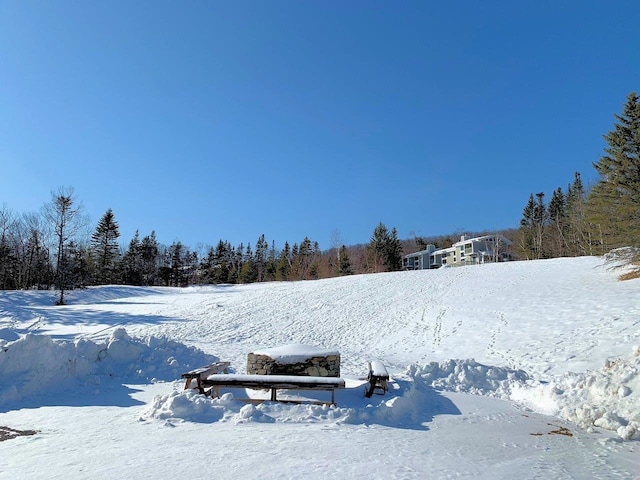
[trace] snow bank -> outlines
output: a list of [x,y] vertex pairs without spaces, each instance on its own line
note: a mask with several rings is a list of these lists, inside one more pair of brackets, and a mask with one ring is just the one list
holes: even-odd
[[629,440],[640,437],[640,346],[629,358],[608,362],[601,371],[582,374],[566,374],[549,383],[541,384],[533,380],[523,371],[484,365],[472,360],[450,360],[422,365],[412,364],[405,375],[398,376],[392,390],[384,396],[376,396],[364,401],[362,389],[358,386],[337,392],[342,396],[339,407],[311,405],[289,405],[267,402],[253,407],[236,401],[230,392],[218,399],[207,398],[192,391],[176,391],[155,398],[142,415],[141,420],[159,419],[168,421],[225,422],[324,422],[358,424],[376,423],[401,427],[420,428],[434,414],[452,412],[443,407],[437,391],[463,392],[514,401],[539,413],[558,416],[587,429],[594,427],[615,431],[621,438]]
[[418,378],[425,382],[433,388],[451,391],[464,392],[507,399],[514,385],[523,385],[530,377],[523,371],[483,365],[472,359],[468,360],[449,360],[442,362],[432,362],[424,366],[411,365],[409,373],[414,379]]
[[167,394],[158,396],[150,403],[140,417],[140,421],[159,420],[164,420],[169,424],[186,421],[205,423],[223,422],[244,423],[256,422],[263,423],[291,423],[324,421],[330,419],[346,417],[352,409],[306,404],[287,404],[267,402],[255,405],[237,401],[232,393],[225,393],[219,398],[213,398],[202,395],[195,390],[175,390]]
[[406,375],[399,375],[393,383],[393,388],[384,396],[375,395],[369,399],[365,399],[362,381],[348,380],[346,389],[337,391],[338,407],[308,404],[295,405],[266,402],[258,405],[247,405],[235,400],[231,393],[226,393],[219,399],[205,397],[191,391],[176,391],[155,398],[142,415],[141,420],[195,421],[202,422],[231,421],[236,423],[255,422],[277,422],[281,423],[296,422],[322,422],[356,424],[380,424],[404,428],[424,428],[435,414],[456,412],[455,406],[446,404],[436,390],[444,390],[473,393],[504,398],[508,398],[513,384],[523,384],[528,378],[523,372],[481,365],[472,360],[450,360],[439,364],[435,362],[425,366],[412,365]]
[[3,341],[0,345],[0,405],[46,390],[68,387],[72,380],[83,382],[100,383],[100,377],[118,378],[149,381],[164,380],[171,381],[176,380],[186,370],[207,364],[218,359],[199,350],[165,338],[151,337],[140,339],[131,338],[122,327],[114,331],[109,339],[98,344],[89,339],[81,338],[74,341],[55,341],[49,336],[29,334],[12,342]]
[[616,431],[621,438],[628,439],[640,438],[640,346],[635,346],[631,355],[626,358],[607,361],[601,369],[593,372],[579,373],[566,373],[545,384],[515,388],[511,398],[524,404],[536,411],[562,417],[587,429],[595,427]]

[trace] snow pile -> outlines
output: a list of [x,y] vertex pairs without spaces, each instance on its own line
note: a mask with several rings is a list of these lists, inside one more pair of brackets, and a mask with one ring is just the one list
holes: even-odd
[[472,359],[466,360],[449,360],[442,362],[432,362],[424,366],[412,365],[409,369],[409,374],[415,380],[419,380],[436,389],[459,392],[464,392],[508,399],[514,385],[524,385],[530,377],[523,371],[483,365]]
[[512,399],[521,402],[539,412],[562,417],[588,429],[595,427],[616,431],[621,438],[628,439],[640,438],[640,346],[635,346],[630,357],[607,361],[601,369],[593,372],[579,373],[567,373],[546,384],[515,390]]
[[194,390],[175,390],[168,394],[156,396],[141,415],[140,421],[157,420],[165,420],[167,424],[186,421],[202,423],[227,422],[232,422],[237,424],[254,422],[259,423],[291,423],[314,422],[332,420],[347,417],[352,409],[309,404],[287,404],[267,402],[256,405],[244,403],[235,399],[233,393],[225,393],[219,398],[214,398],[203,395]]
[[438,413],[458,413],[454,406],[449,404],[438,394],[437,390],[465,392],[508,399],[513,385],[523,385],[528,377],[524,372],[482,365],[472,360],[451,360],[441,363],[433,363],[424,366],[412,365],[406,375],[400,375],[393,380],[391,390],[382,396],[375,395],[368,399],[364,397],[363,381],[348,380],[346,389],[336,391],[336,397],[340,406],[333,407],[311,404],[294,405],[268,402],[249,406],[235,400],[233,394],[227,392],[219,399],[206,397],[190,391],[177,391],[156,397],[143,414],[141,420],[195,421],[207,423],[232,421],[236,423],[257,422],[299,423],[376,424],[405,428],[422,428]]
[[437,391],[463,392],[515,401],[539,413],[560,416],[585,428],[595,426],[614,431],[624,440],[640,437],[640,348],[636,348],[632,356],[627,359],[608,362],[601,371],[582,374],[566,374],[553,382],[542,384],[535,382],[523,371],[484,365],[472,359],[435,362],[424,365],[412,364],[404,376],[399,376],[393,383],[394,388],[384,396],[377,396],[364,400],[361,385],[352,386],[340,392],[340,407],[331,407],[308,404],[289,405],[267,402],[255,406],[236,401],[231,393],[226,393],[219,399],[206,397],[193,391],[176,391],[155,398],[142,415],[141,420],[159,419],[168,421],[223,422],[300,422],[323,422],[357,424],[380,424],[401,427],[418,428],[428,422],[431,416],[438,413],[453,413],[443,406]]
[[105,342],[97,343],[84,337],[73,341],[55,341],[50,336],[29,334],[12,342],[1,341],[0,346],[0,405],[40,392],[54,388],[68,387],[71,381],[100,383],[100,377],[152,380],[175,380],[186,370],[217,360],[215,357],[205,354],[199,350],[168,339],[151,336],[141,339],[131,338],[124,329],[118,328]]

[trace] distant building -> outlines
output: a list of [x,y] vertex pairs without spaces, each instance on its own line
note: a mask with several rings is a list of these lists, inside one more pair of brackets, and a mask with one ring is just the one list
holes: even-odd
[[403,256],[403,265],[405,270],[413,270],[439,268],[446,265],[453,266],[480,264],[492,262],[501,262],[511,260],[510,246],[512,242],[500,234],[492,234],[468,239],[462,236],[459,242],[454,243],[450,248],[436,249],[434,245],[429,244],[425,250]]

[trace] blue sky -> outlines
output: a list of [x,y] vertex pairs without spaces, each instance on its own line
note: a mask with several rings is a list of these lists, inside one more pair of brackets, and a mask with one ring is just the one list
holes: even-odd
[[588,184],[597,178],[592,165],[604,151],[602,135],[609,131],[629,92],[640,90],[640,1],[489,2],[263,1],[218,1],[88,2],[4,1],[0,7],[0,204],[18,213],[37,211],[59,187],[71,186],[94,225],[109,207],[120,224],[122,244],[127,244],[137,228],[142,237],[154,230],[162,244],[178,240],[194,249],[223,240],[253,245],[261,234],[278,245],[299,243],[306,235],[326,250],[336,237],[346,244],[367,243],[380,220],[404,238],[517,227],[529,194],[568,186],[577,170]]

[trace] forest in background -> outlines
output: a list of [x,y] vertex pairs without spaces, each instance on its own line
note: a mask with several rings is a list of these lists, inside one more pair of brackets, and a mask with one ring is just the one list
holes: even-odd
[[5,206],[0,209],[0,289],[56,289],[59,293],[57,303],[64,304],[65,290],[107,284],[186,286],[196,284],[244,283],[314,279],[346,275],[402,270],[402,255],[423,250],[428,243],[444,249],[459,241],[461,235],[474,236],[499,232],[512,241],[512,258],[520,260],[603,254],[617,248],[640,245],[640,102],[637,94],[631,91],[620,114],[615,114],[614,128],[604,136],[607,144],[604,154],[594,166],[600,178],[592,188],[585,188],[578,171],[565,188],[557,187],[547,203],[544,192],[530,193],[519,226],[507,230],[487,232],[456,232],[438,237],[399,239],[397,230],[380,223],[375,226],[368,244],[341,245],[337,233],[330,249],[321,251],[318,243],[308,238],[278,246],[261,234],[253,243],[235,245],[222,240],[197,252],[178,240],[167,246],[159,243],[154,231],[142,237],[137,231],[127,245],[121,244],[118,222],[113,211],[108,209],[93,229],[71,187],[61,188],[51,194],[51,200],[37,213],[15,213]]

